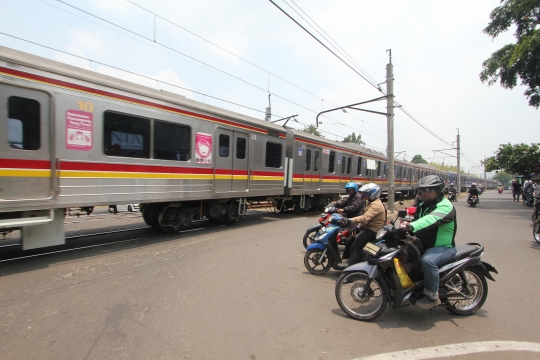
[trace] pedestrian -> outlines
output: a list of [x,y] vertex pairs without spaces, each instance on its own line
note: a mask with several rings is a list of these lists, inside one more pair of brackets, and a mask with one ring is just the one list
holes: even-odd
[[533,180],[528,180],[524,185],[524,193],[523,197],[524,203],[526,206],[531,207],[533,206],[533,195],[534,191],[533,186]]
[[512,187],[513,201],[519,201],[521,186],[517,180],[515,179],[513,180],[511,185]]

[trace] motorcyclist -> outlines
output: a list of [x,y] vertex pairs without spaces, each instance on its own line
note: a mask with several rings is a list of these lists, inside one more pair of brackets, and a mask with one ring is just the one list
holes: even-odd
[[504,188],[502,184],[500,182],[498,186],[498,190],[501,194],[503,192]]
[[471,197],[475,195],[478,199],[478,203],[480,203],[479,197],[480,193],[478,187],[477,189],[476,183],[473,182],[471,185],[471,186],[468,191],[469,195],[467,199],[467,203],[471,198]]
[[407,227],[391,230],[388,239],[396,242],[408,232],[415,235],[422,241],[425,251],[420,260],[420,265],[424,275],[424,297],[415,303],[422,308],[429,309],[442,303],[438,296],[439,277],[438,266],[445,263],[456,255],[455,243],[454,239],[457,230],[456,219],[456,212],[449,200],[445,198],[443,193],[444,181],[436,175],[430,175],[418,180],[418,187],[422,202],[415,214],[414,220]]
[[361,197],[358,191],[359,187],[357,183],[353,182],[348,182],[345,186],[345,190],[349,196],[345,199],[341,199],[333,204],[336,208],[338,208],[337,212],[343,216],[348,218],[357,216],[363,213],[365,206],[365,201],[361,199]]
[[453,182],[451,183],[450,183],[448,188],[448,192],[451,193],[457,194],[457,189],[454,184]]
[[374,183],[368,183],[360,188],[359,192],[360,192],[362,200],[367,200],[368,202],[362,215],[349,219],[349,222],[353,224],[357,224],[361,226],[360,231],[351,242],[347,242],[344,257],[347,256],[349,251],[350,251],[348,266],[350,266],[361,261],[363,253],[362,249],[370,241],[375,240],[377,232],[385,225],[387,216],[386,209],[380,200],[381,188]]

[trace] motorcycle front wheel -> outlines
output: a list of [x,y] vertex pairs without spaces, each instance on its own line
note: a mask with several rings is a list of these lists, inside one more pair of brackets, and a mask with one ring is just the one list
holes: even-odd
[[303,242],[304,248],[305,248],[315,241],[315,237],[320,228],[317,228],[309,230],[304,234],[303,240]]
[[461,294],[450,294],[441,300],[446,300],[451,306],[446,308],[449,312],[459,315],[471,315],[481,308],[487,298],[488,292],[488,286],[484,275],[480,271],[472,267],[470,267],[464,270],[464,274],[468,284],[466,286],[464,279],[461,279],[462,275],[459,275],[460,280],[457,284],[453,283],[454,288],[461,288]]
[[336,282],[335,291],[336,299],[341,309],[349,316],[354,319],[364,321],[370,321],[376,318],[382,314],[386,308],[387,300],[386,296],[378,279],[371,279],[369,286],[363,297],[362,295],[367,285],[369,278],[367,274],[363,272],[346,272],[341,275]]
[[533,229],[533,236],[536,242],[539,243],[540,243],[540,221],[536,221],[534,224]]
[[311,249],[306,252],[304,259],[304,263],[307,270],[311,273],[315,275],[322,275],[328,272],[333,265],[332,260],[328,255],[328,252],[324,253],[324,257],[323,254],[324,250],[318,249]]

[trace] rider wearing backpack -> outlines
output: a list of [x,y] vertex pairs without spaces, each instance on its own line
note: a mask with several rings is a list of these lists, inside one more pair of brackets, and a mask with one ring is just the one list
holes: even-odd
[[439,277],[438,268],[456,255],[455,243],[454,239],[457,230],[456,211],[448,199],[443,196],[444,183],[441,178],[435,175],[430,175],[418,180],[418,189],[422,201],[416,211],[414,220],[405,228],[391,230],[390,239],[398,240],[404,237],[407,232],[415,235],[421,240],[425,250],[420,260],[420,266],[423,272],[425,281],[424,292],[425,297],[415,303],[422,308],[429,309],[441,303],[438,294]]

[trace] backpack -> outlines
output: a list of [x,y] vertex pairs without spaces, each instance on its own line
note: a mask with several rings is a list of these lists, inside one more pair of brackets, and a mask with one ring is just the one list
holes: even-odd
[[420,239],[415,236],[408,235],[400,241],[400,248],[398,256],[406,271],[410,278],[415,282],[421,279],[420,264],[420,259],[424,252],[424,247]]

